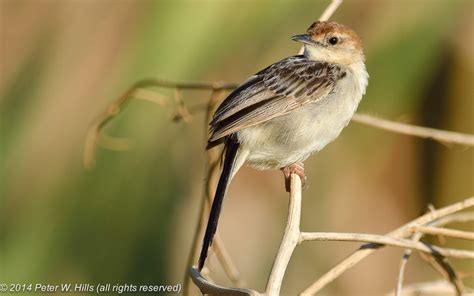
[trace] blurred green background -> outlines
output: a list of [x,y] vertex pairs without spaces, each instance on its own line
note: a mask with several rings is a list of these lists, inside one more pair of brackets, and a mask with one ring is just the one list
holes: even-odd
[[[204,178],[205,144],[206,137],[203,114],[196,114],[189,124],[171,122],[174,106],[164,108],[145,101],[135,100],[105,129],[108,135],[133,139],[133,150],[122,152],[98,149],[96,168],[87,172],[81,164],[86,129],[96,115],[136,80],[148,76],[180,81],[194,80],[239,82],[271,63],[298,52],[299,45],[289,40],[290,36],[301,33],[320,15],[329,1],[246,1],[84,0],[0,0],[0,119],[0,261],[0,283],[89,283],[180,284],[197,217]],[[474,2],[469,0],[346,0],[331,19],[354,27],[364,41],[369,76],[369,88],[358,110],[395,120],[473,134],[474,64]],[[438,207],[466,198],[473,193],[473,150],[457,146],[447,147],[437,143],[390,133],[353,122],[334,143],[306,162],[309,187],[304,193],[302,230],[384,233],[423,213],[429,202]],[[288,200],[280,172],[262,172],[244,167],[231,185],[220,222],[220,233],[249,287],[262,291],[283,231]],[[384,249],[362,262],[324,290],[323,295],[381,295],[395,287],[401,251],[396,249]],[[307,243],[297,248],[285,277],[282,295],[295,295],[357,246],[351,243]],[[432,280],[439,276],[415,256],[408,265],[407,283]],[[186,91],[183,95],[186,105],[205,103],[210,93]],[[211,253],[210,266],[214,279],[224,285],[230,284]],[[452,261],[461,271],[473,273],[471,262]],[[469,247],[465,242],[448,241],[450,247]],[[172,96],[174,92],[158,90],[164,95]]]

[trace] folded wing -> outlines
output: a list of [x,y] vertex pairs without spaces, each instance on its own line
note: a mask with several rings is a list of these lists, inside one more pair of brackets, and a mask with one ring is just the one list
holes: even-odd
[[257,73],[232,92],[218,107],[210,124],[211,135],[208,147],[212,147],[224,137],[243,129],[269,120],[276,117],[281,116],[299,107],[319,100],[332,92],[338,80],[345,76],[345,72],[337,65],[319,62],[311,61],[302,56],[294,56],[282,60]]

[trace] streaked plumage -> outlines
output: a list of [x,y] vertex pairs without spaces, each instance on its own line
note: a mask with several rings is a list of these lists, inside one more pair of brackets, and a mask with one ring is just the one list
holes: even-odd
[[322,98],[331,92],[339,79],[345,76],[346,72],[336,65],[320,62],[311,61],[301,55],[282,60],[257,73],[229,95],[218,107],[211,122],[211,132],[210,143],[239,130],[268,120],[286,114],[294,109]]
[[[251,77],[225,98],[216,111],[210,124],[211,134],[208,145],[208,149],[223,142],[226,146],[223,169],[212,207],[199,261],[199,270],[203,267],[209,245],[217,228],[217,224],[223,198],[228,184],[239,168],[246,163],[258,169],[280,169],[304,161],[310,154],[319,151],[336,138],[344,127],[348,124],[360,101],[367,85],[368,75],[365,69],[361,41],[350,28],[333,22],[317,22],[308,29],[308,35],[298,35],[296,40],[306,43],[304,54],[286,58],[264,69]],[[330,39],[338,38],[335,44],[330,43]]]

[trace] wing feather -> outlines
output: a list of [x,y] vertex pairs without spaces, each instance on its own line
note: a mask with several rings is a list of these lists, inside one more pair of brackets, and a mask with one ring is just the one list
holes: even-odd
[[345,76],[345,71],[335,64],[311,61],[302,56],[294,56],[282,60],[257,73],[232,92],[221,104],[217,109],[210,124],[211,136],[209,142],[210,147],[222,138],[243,129],[269,120],[276,117],[281,116],[303,105],[320,100],[332,92],[338,80]]

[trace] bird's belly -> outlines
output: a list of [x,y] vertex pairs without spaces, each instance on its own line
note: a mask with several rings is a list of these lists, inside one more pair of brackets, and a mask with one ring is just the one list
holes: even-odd
[[286,115],[274,118],[264,123],[238,131],[238,137],[242,148],[249,151],[247,163],[258,169],[276,169],[284,167],[294,163],[304,161],[309,155],[322,149],[339,135],[342,129],[347,125],[356,109],[360,99],[356,99],[345,96],[341,97],[335,97],[330,95],[322,100],[303,106],[298,109],[293,111]]

